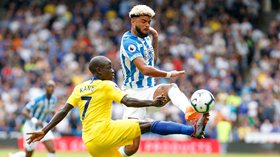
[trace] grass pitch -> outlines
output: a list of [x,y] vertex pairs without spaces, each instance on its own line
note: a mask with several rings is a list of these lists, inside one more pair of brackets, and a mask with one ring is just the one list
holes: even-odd
[[[280,155],[280,154],[226,154],[222,155],[218,154],[196,154],[151,154],[141,153],[138,153],[132,157],[265,157],[279,157]],[[56,157],[90,157],[90,155],[86,152],[57,152]],[[18,151],[19,150],[9,149],[0,149],[0,157],[8,157],[8,153],[10,152],[14,153]],[[47,153],[45,152],[38,152],[35,151],[34,155],[33,153],[33,157],[38,157],[47,156]]]

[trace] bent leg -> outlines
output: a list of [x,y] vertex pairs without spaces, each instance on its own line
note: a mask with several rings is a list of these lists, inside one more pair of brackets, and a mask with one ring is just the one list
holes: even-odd
[[159,95],[162,94],[170,99],[172,103],[185,113],[186,111],[187,106],[190,106],[190,102],[189,100],[184,93],[180,91],[180,90],[176,84],[172,83],[173,84],[160,85],[156,90],[154,94],[154,98]]
[[26,150],[25,148],[25,151],[26,157],[31,157],[34,151],[35,150]]
[[26,157],[31,157],[33,153],[36,146],[36,143],[33,143],[29,144],[26,142],[26,138],[27,139],[31,136],[26,134],[29,132],[31,132],[35,131],[35,130],[31,123],[25,122],[24,126],[23,127],[23,131],[22,131],[23,133],[24,145]]
[[93,140],[91,141],[90,141],[86,143],[85,144],[86,147],[89,153],[92,157],[122,157],[121,153],[118,151],[118,147],[107,145],[109,146],[99,146],[97,142]]
[[172,83],[173,84],[166,84],[158,86],[158,87],[155,91],[153,97],[154,98],[162,94],[167,97],[168,97],[169,100],[182,111],[185,113],[185,117],[186,121],[191,122],[196,122],[200,117],[200,115],[203,115],[195,111],[191,105],[189,100],[184,93],[180,91],[180,90],[176,84]]
[[139,138],[142,136],[138,136],[140,137],[137,137],[133,140],[133,144],[131,145],[127,145],[123,147],[120,148],[120,151],[123,156],[131,156],[133,155],[138,151],[140,143],[141,138]]
[[186,125],[181,124],[169,121],[155,121],[151,122],[139,122],[140,127],[141,131],[141,135],[142,134],[149,132],[150,132],[162,135],[177,134],[191,135],[193,134],[195,130],[194,131],[194,126]]
[[167,97],[168,101],[167,102],[171,101],[170,100],[170,97],[168,95],[168,91],[171,89],[172,85],[170,84],[162,84],[160,85],[159,85],[153,94],[153,99],[154,99],[158,96],[162,95],[166,97]]
[[[122,147],[119,149],[122,155],[125,156],[130,156],[134,154],[138,151],[140,143],[141,137],[140,135],[139,137],[137,137],[133,140],[133,144],[131,145],[127,145],[123,147]],[[140,130],[141,130],[141,134],[148,132],[150,132],[151,124],[151,122],[139,122]]]
[[194,126],[190,126],[177,123],[168,121],[153,121],[151,125],[151,132],[154,133],[162,135],[179,134],[189,135],[189,136],[193,135],[195,131],[195,127]]
[[[136,152],[138,149],[139,144],[140,140],[141,131],[139,125],[139,121],[135,119],[129,119],[125,120],[119,120],[111,121],[109,127],[108,125],[106,130],[109,134],[105,133],[98,137],[98,138],[102,139],[102,143],[97,143],[98,145],[107,146],[112,146],[121,147],[119,150],[122,155],[125,156],[131,155],[131,154]],[[136,139],[139,138],[138,142],[134,139]],[[127,148],[123,147],[126,146]]]
[[49,152],[48,157],[55,157],[55,156],[54,141],[52,140],[47,140],[43,142],[42,142],[46,148],[48,152]]
[[[145,119],[146,112],[146,108],[139,108],[125,107],[125,110],[123,115],[123,119],[137,119],[142,120],[140,119]],[[140,144],[140,135],[133,140],[132,144],[120,147],[119,150],[120,152],[124,157],[133,155],[134,154],[137,152]],[[126,92],[130,94],[128,96],[142,100],[145,99],[152,100],[152,95],[148,93],[153,93],[146,90],[130,90]]]
[[152,123],[154,122],[141,121],[139,122],[141,133],[142,134],[143,134],[151,131]]
[[49,131],[42,140],[41,140],[48,152],[48,157],[55,157],[55,153],[54,142],[54,136],[52,132],[53,131]]

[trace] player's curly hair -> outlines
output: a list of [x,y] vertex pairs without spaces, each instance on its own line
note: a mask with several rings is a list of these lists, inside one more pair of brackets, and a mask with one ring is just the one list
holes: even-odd
[[146,5],[137,5],[133,7],[129,13],[129,17],[131,18],[135,17],[144,16],[142,15],[153,17],[155,14],[154,10],[148,6]]
[[46,85],[47,86],[55,86],[55,82],[53,80],[49,80],[45,83]]

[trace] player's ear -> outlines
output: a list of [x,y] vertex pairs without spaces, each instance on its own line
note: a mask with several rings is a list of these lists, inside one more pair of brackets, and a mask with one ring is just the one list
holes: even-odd
[[132,18],[131,19],[131,24],[132,24],[136,22],[136,18],[134,17]]
[[96,72],[99,76],[102,72],[102,71],[101,67],[96,67]]

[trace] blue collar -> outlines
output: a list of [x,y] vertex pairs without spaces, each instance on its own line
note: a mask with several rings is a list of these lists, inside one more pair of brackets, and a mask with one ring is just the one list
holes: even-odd
[[94,75],[91,79],[92,81],[101,80],[101,79],[95,76]]
[[100,80],[100,79],[94,76],[90,79],[91,81],[92,84],[94,82],[92,81]]

